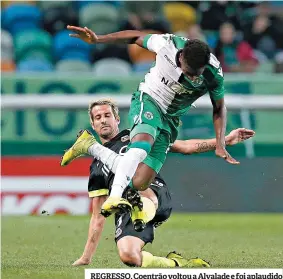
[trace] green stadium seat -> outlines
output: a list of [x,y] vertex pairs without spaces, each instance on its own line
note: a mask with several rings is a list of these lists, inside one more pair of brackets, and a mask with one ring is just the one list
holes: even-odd
[[80,9],[79,14],[79,20],[80,26],[86,26],[91,29],[98,34],[105,34],[114,32],[118,31],[120,23],[119,20],[119,13],[118,9],[111,5],[106,3],[94,3],[85,6]]
[[16,59],[17,62],[24,59],[31,58],[42,58],[51,62],[52,62],[52,38],[50,34],[42,30],[30,30],[32,31],[22,32],[18,34],[14,37],[14,43]]
[[78,60],[62,60],[56,63],[56,70],[60,72],[90,72],[91,70],[91,65],[88,63],[84,61]]
[[93,71],[96,77],[97,76],[128,76],[132,74],[132,68],[131,64],[121,59],[113,58],[106,58],[100,60],[93,65]]

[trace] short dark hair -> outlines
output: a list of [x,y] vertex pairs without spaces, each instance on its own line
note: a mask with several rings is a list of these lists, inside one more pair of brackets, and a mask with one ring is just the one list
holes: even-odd
[[203,67],[209,63],[210,55],[210,50],[208,45],[204,42],[200,40],[196,39],[192,40],[188,40],[185,45],[182,52],[184,61],[188,66],[194,70],[196,70],[202,67]]
[[104,105],[108,105],[110,106],[112,111],[115,118],[115,119],[119,119],[119,111],[118,107],[114,101],[110,99],[99,99],[94,101],[89,104],[89,108],[88,111],[91,122],[93,122],[93,119],[92,110],[95,106]]

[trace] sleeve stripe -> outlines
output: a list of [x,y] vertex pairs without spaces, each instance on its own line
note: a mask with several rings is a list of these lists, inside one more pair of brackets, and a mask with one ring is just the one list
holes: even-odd
[[107,195],[109,194],[109,190],[107,189],[101,189],[97,190],[91,191],[88,192],[90,198],[91,197],[95,197]]
[[149,34],[145,36],[143,42],[143,47],[147,49],[148,49],[147,45],[148,41],[151,36],[151,34]]

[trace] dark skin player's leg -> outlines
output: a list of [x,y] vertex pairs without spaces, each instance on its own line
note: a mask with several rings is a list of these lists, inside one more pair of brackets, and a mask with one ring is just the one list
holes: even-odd
[[147,189],[152,182],[156,176],[156,172],[151,168],[145,164],[144,163],[140,163],[134,176],[132,180],[134,187],[136,190],[143,191]]
[[[147,189],[155,177],[156,176],[156,172],[144,163],[140,163],[134,176],[132,181],[133,181],[134,188],[140,191],[143,191]],[[154,144],[154,140],[152,136],[148,134],[144,133],[142,134],[138,134],[133,137],[131,141],[131,143],[142,141],[148,142],[151,146]]]

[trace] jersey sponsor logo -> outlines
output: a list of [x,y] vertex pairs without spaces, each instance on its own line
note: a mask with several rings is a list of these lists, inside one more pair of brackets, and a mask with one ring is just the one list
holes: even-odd
[[192,94],[193,92],[193,90],[188,90],[185,88],[180,84],[178,82],[172,81],[171,82],[163,77],[162,76],[161,82],[167,86],[177,94]]
[[169,81],[170,80],[167,80],[163,77],[162,76],[161,82],[165,84],[166,85],[168,85]]
[[188,90],[186,89],[180,84],[176,82],[172,82],[167,86],[169,87],[175,92],[178,94],[184,94],[189,93],[187,94],[192,94],[193,92],[192,90]]
[[149,120],[152,120],[153,118],[153,114],[150,112],[145,112],[144,115],[145,118]]
[[167,55],[164,55],[165,58],[176,70],[177,66]]

